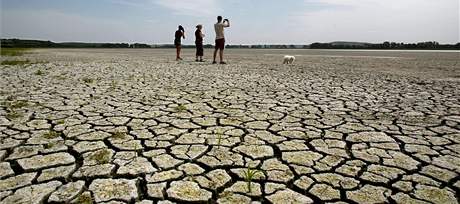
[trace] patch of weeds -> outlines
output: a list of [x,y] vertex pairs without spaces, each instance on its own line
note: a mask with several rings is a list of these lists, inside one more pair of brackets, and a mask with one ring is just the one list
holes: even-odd
[[96,152],[90,156],[89,157],[90,160],[94,160],[95,161],[99,164],[103,164],[111,162],[110,161],[110,151],[106,149],[104,149]]
[[93,83],[95,80],[91,78],[85,77],[81,79],[84,81],[82,82],[89,83]]
[[15,100],[17,97],[13,95],[11,95],[7,97],[6,100],[11,101]]
[[1,48],[0,51],[1,56],[21,56],[27,52],[25,51],[31,50],[27,48]]
[[64,80],[68,78],[64,75],[57,75],[53,77],[58,80]]
[[2,65],[23,65],[30,64],[32,63],[28,60],[4,60],[6,61],[2,61],[1,64]]
[[60,134],[57,132],[51,130],[51,131],[48,132],[43,134],[43,136],[42,134],[43,138],[50,139],[54,139],[58,137],[59,137]]
[[92,204],[94,203],[92,197],[91,199],[91,195],[89,194],[84,193],[80,195],[79,194],[78,198],[77,198],[75,203],[84,204]]
[[14,102],[13,102],[8,106],[12,109],[18,109],[26,107],[29,105],[27,101],[23,100],[19,100]]
[[7,119],[12,120],[23,117],[24,116],[20,113],[15,111],[10,111],[12,112],[9,112],[6,116]]
[[220,148],[222,140],[222,138],[223,134],[219,133],[217,133],[217,142],[218,148]]
[[179,104],[179,105],[175,107],[175,110],[178,112],[182,112],[187,110],[186,106],[182,104]]
[[126,138],[126,133],[122,132],[116,132],[112,134],[111,138],[116,139],[122,140]]
[[253,192],[252,191],[252,181],[257,173],[263,173],[259,170],[252,169],[248,167],[248,168],[244,173],[244,179],[247,183],[247,188],[249,193]]
[[111,90],[115,90],[117,88],[118,82],[114,80],[112,80],[111,83],[110,88]]
[[91,99],[96,100],[101,99],[101,96],[99,96],[91,95]]
[[45,71],[44,73],[43,71],[39,69],[33,74],[40,76],[41,76],[45,75]]
[[44,144],[44,148],[47,149],[53,149],[51,148],[55,147],[56,144],[53,142],[48,143]]
[[2,101],[0,104],[2,106],[7,108],[8,110],[10,107],[10,105],[11,103],[7,101]]
[[65,120],[61,120],[63,119],[59,120],[55,123],[57,124],[61,125],[59,124],[64,124],[65,122]]
[[188,177],[187,175],[187,180],[190,181],[197,182],[198,184],[198,182],[195,176],[191,175],[189,175]]
[[46,106],[45,105],[40,103],[41,102],[36,102],[32,105],[35,107],[37,107],[41,109],[46,108]]
[[222,102],[220,101],[216,104],[217,108],[225,108],[225,104]]
[[26,146],[22,148],[17,148],[19,154],[28,154],[34,151],[33,148],[29,147],[30,146]]
[[219,197],[224,198],[232,196],[234,193],[230,191],[226,191],[222,192],[219,196]]

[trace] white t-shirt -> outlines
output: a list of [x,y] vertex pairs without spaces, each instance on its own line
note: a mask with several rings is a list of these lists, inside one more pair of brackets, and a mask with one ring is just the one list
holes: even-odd
[[225,23],[221,22],[220,23],[216,23],[214,26],[216,34],[216,39],[223,39],[224,37],[224,29],[225,27],[229,27],[228,23],[226,21]]

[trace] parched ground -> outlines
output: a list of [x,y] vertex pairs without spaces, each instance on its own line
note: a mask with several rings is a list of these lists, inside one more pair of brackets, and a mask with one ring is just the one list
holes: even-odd
[[[109,50],[43,49],[18,57],[2,57],[2,61],[14,59],[29,59],[33,64],[0,67],[0,203],[186,203],[192,202],[213,203],[428,203],[459,203],[460,193],[460,53],[303,51],[285,50],[227,50],[229,65],[215,65],[193,62],[193,50],[185,50],[186,61],[174,62],[174,50],[149,50],[117,49]],[[298,55],[294,65],[281,65],[282,54]]]

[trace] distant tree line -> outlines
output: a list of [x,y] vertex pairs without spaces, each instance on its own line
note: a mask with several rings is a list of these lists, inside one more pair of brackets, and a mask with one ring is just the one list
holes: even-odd
[[1,47],[4,48],[151,48],[151,46],[147,44],[133,43],[135,44],[121,43],[91,43],[73,42],[69,42],[57,43],[49,41],[34,40],[12,39],[1,39]]
[[273,45],[267,44],[259,44],[257,45],[228,45],[225,47],[230,48],[243,48],[262,49],[307,49],[310,47],[307,45],[285,45],[277,44]]
[[[454,44],[440,44],[434,41],[428,41],[430,42],[408,43],[385,42],[376,44],[372,43],[348,42],[314,43],[307,45],[228,45],[225,47],[237,49],[240,48],[245,49],[249,48],[256,49],[449,49],[460,50],[460,43]],[[163,44],[151,45],[139,43],[127,44],[129,43],[95,43],[69,42],[57,43],[50,41],[33,40],[13,39],[1,39],[0,47],[5,48],[174,48],[174,44]],[[183,48],[195,48],[195,45],[182,45]],[[206,44],[203,48],[213,48],[213,44]]]
[[[158,44],[154,45],[151,45],[152,48],[175,48],[175,45],[173,44]],[[195,45],[186,45],[184,44],[180,46],[183,48],[195,48]],[[202,46],[205,48],[214,48],[214,45],[210,44],[206,44]]]
[[380,44],[362,43],[345,42],[327,43],[312,43],[309,48],[312,49],[452,49],[452,50],[456,49],[460,49],[460,43],[454,44],[440,44],[437,42],[433,41],[414,43],[402,43],[390,42],[386,41],[386,42]]

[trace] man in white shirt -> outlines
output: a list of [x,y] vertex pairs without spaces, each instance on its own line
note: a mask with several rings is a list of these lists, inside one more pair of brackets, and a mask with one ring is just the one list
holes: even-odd
[[223,60],[223,53],[225,46],[224,28],[229,27],[230,27],[230,24],[228,19],[223,20],[223,23],[222,20],[222,16],[218,16],[217,18],[217,22],[214,26],[216,34],[215,47],[215,49],[213,59],[213,64],[217,64],[216,59],[217,52],[219,49],[220,63],[221,64],[226,64]]

